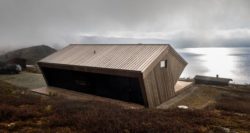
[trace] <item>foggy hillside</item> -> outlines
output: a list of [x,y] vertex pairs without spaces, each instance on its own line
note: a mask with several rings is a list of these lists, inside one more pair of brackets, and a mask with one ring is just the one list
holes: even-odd
[[44,45],[40,45],[38,46],[34,46],[26,48],[24,48],[16,50],[6,53],[2,55],[0,55],[0,61],[2,61],[4,62],[9,60],[13,58],[23,58],[27,60],[27,64],[34,64],[41,59],[55,52],[56,50],[48,46]]

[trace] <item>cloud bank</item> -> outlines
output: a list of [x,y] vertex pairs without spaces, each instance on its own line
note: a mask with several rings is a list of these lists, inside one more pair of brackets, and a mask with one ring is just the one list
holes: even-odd
[[46,44],[57,47],[62,47],[70,43],[169,43],[177,47],[196,47],[219,46],[250,46],[250,0],[157,0],[69,0],[0,0],[0,41],[1,49],[9,49],[33,45]]

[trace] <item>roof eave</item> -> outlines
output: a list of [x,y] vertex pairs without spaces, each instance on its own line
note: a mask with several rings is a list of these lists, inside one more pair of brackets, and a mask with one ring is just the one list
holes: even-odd
[[139,77],[143,74],[142,73],[141,71],[132,70],[116,69],[95,67],[85,66],[81,66],[65,64],[50,63],[46,62],[39,61],[38,64],[40,68],[46,67],[47,68],[52,68],[61,69],[77,71],[93,73],[103,74],[112,75],[120,76],[131,77]]

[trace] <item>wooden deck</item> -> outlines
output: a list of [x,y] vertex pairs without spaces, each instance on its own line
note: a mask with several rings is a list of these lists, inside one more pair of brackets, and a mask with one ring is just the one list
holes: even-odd
[[178,81],[175,86],[175,92],[177,93],[188,87],[193,84],[192,82],[182,81]]
[[97,96],[84,93],[80,92],[73,91],[65,89],[52,87],[43,87],[41,88],[33,89],[30,91],[37,93],[48,96],[53,96],[53,95],[57,96],[61,96],[67,98],[67,99],[83,101],[97,101],[104,102],[121,106],[125,108],[132,109],[140,109],[145,107],[142,105],[131,103],[126,102],[117,100],[104,97]]

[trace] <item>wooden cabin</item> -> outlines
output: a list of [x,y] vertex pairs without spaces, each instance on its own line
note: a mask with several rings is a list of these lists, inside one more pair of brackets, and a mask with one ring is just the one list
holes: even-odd
[[232,81],[232,79],[226,78],[221,78],[217,75],[216,77],[204,76],[196,75],[194,79],[195,84],[202,84],[215,85],[228,86],[230,81]]
[[71,44],[63,49],[39,61],[38,64],[48,85],[49,86],[67,89],[105,97],[136,103],[149,107],[155,107],[166,101],[175,95],[174,87],[187,63],[170,45],[166,44],[90,44]]

